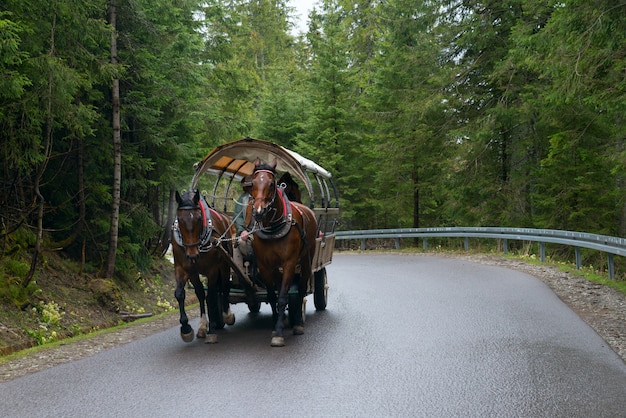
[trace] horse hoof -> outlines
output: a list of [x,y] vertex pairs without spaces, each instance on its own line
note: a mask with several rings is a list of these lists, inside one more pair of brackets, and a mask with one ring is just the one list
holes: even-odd
[[193,329],[191,332],[187,333],[185,333],[181,332],[181,337],[183,341],[187,343],[192,342],[194,338],[194,334]]
[[285,346],[284,337],[278,337],[274,336],[276,337],[272,337],[271,342],[271,346],[274,347],[281,347]]
[[196,337],[199,339],[203,339],[206,337],[208,330],[208,322],[205,316],[202,316],[201,320],[200,321],[198,332],[197,331]]
[[234,324],[236,319],[234,314],[231,312],[228,313],[223,315],[224,323],[230,326]]
[[217,334],[209,334],[206,336],[205,343],[208,344],[214,344],[218,342],[218,338]]
[[297,325],[293,327],[293,334],[296,335],[300,335],[304,334],[304,327],[301,325]]

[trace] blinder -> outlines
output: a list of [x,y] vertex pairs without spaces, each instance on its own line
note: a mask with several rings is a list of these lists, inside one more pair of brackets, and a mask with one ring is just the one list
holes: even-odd
[[183,237],[179,225],[179,220],[177,216],[172,226],[172,234],[175,241],[178,245],[184,248],[198,246],[198,250],[201,252],[208,252],[213,247],[214,243],[210,238],[214,228],[208,205],[201,194],[199,202],[200,206],[190,205],[179,206],[177,210],[199,210],[202,212],[203,222],[203,230],[199,238],[199,240],[193,243],[189,244],[184,243]]

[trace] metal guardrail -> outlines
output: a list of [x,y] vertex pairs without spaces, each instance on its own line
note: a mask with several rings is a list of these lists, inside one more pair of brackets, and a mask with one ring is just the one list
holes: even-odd
[[400,238],[422,238],[425,251],[427,247],[427,239],[438,237],[459,237],[465,239],[465,250],[469,250],[469,238],[489,238],[502,240],[505,254],[509,251],[507,239],[536,242],[540,243],[540,253],[541,261],[545,261],[545,243],[553,243],[567,245],[575,247],[576,261],[576,268],[581,269],[581,259],[580,248],[587,248],[607,253],[609,278],[613,280],[615,273],[613,255],[626,256],[626,239],[616,237],[578,232],[570,231],[526,228],[471,227],[439,227],[435,228],[412,228],[336,231],[336,240],[361,240],[361,249],[365,251],[365,240],[370,238],[377,239],[396,239],[396,249],[400,244]]

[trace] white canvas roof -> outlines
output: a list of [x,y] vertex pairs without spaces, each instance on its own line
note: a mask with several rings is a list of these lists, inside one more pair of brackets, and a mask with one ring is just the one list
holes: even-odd
[[268,141],[250,138],[245,138],[218,146],[206,156],[203,160],[196,164],[196,173],[192,182],[192,189],[197,185],[198,176],[207,173],[238,178],[252,174],[256,158],[260,158],[263,162],[270,163],[277,160],[277,172],[289,172],[306,186],[310,194],[312,194],[311,185],[307,172],[329,180],[332,176],[331,173],[312,161],[295,152]]

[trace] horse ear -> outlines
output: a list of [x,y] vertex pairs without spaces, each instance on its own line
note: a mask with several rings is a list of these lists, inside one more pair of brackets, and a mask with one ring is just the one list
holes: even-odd
[[254,166],[257,167],[260,165],[261,165],[261,161],[259,157],[257,157],[254,162]]
[[177,203],[179,204],[177,205],[181,205],[182,201],[182,198],[179,192],[178,191],[177,189],[176,191],[176,195],[175,195]]
[[273,170],[274,171],[275,171],[278,161],[277,162],[277,157],[274,157],[274,159],[271,165],[271,166]]
[[196,189],[195,192],[193,200],[194,204],[198,205],[200,198],[200,193],[198,189]]

